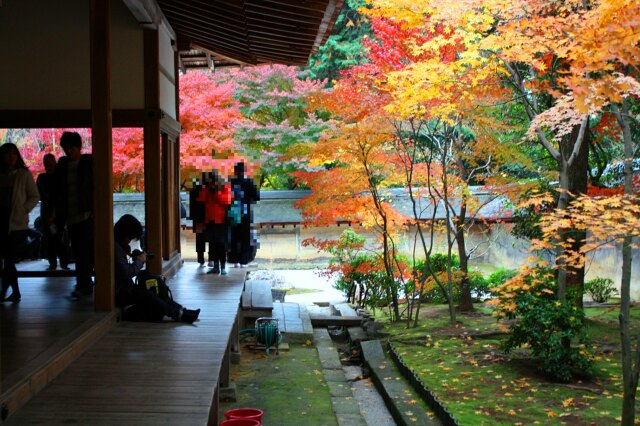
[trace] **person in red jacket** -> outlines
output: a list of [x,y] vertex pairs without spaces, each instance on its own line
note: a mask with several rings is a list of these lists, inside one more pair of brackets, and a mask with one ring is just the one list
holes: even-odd
[[204,221],[206,228],[206,233],[208,242],[213,255],[213,260],[214,264],[213,269],[207,272],[217,274],[226,275],[226,261],[227,247],[229,239],[229,229],[227,223],[227,211],[232,199],[231,189],[230,185],[216,170],[206,175],[203,182],[203,186],[197,198],[197,202],[204,204]]

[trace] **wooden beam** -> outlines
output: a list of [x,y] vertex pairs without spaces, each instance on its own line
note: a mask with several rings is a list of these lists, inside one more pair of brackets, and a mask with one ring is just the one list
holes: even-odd
[[170,139],[175,140],[178,136],[182,130],[182,126],[177,120],[161,111],[160,114],[161,118],[160,123],[160,128],[162,133],[167,133]]
[[129,9],[138,22],[142,25],[146,26],[151,29],[157,29],[161,26],[164,26],[167,30],[171,39],[176,40],[176,35],[159,6],[156,0],[123,0],[124,3]]
[[335,21],[335,15],[341,11],[337,9],[339,4],[340,8],[342,5],[342,1],[334,0],[329,0],[326,8],[325,13],[318,27],[318,30],[314,44],[311,50],[311,54],[312,53],[316,52],[319,48],[328,35]]
[[114,269],[113,203],[112,138],[111,83],[111,41],[110,0],[91,0],[91,115],[94,186],[94,205],[93,209],[94,221],[94,250],[96,283],[95,288],[95,306],[97,311],[110,311],[115,308]]
[[[85,110],[0,110],[0,128],[90,128],[92,124],[92,112],[89,108]],[[112,127],[143,127],[145,122],[145,117],[146,113],[144,109],[130,110],[112,110]]]
[[146,121],[144,127],[144,167],[145,189],[145,219],[147,251],[155,254],[154,258],[149,260],[147,266],[151,273],[158,274],[162,273],[162,243],[163,239],[162,218],[162,202],[161,143],[159,97],[159,43],[158,30],[152,29],[144,29],[144,72]]

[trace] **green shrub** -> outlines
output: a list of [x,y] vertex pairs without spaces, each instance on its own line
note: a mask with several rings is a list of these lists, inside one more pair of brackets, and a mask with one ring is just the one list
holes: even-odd
[[[446,292],[439,287],[431,275],[424,277],[425,272],[425,260],[418,260],[414,265],[415,274],[419,282],[424,282],[424,287],[421,300],[426,303],[443,304],[448,303]],[[486,298],[490,294],[489,290],[490,286],[489,282],[477,271],[469,271],[468,278],[472,294],[478,299]],[[448,281],[447,268],[447,254],[436,253],[430,257],[431,267],[434,274],[436,274],[441,283],[446,286]],[[459,270],[459,259],[457,255],[452,255],[452,285],[454,304],[460,300],[460,286],[462,274]],[[413,280],[410,283],[410,289],[413,289]]]
[[596,278],[585,282],[584,288],[586,293],[590,295],[594,301],[599,303],[603,303],[607,302],[610,298],[616,294],[616,289],[613,280],[606,278]]
[[592,358],[586,350],[587,337],[584,322],[584,313],[569,301],[562,302],[557,300],[556,293],[557,287],[553,271],[539,266],[520,274],[494,290],[497,297],[497,317],[515,320],[510,326],[510,335],[501,348],[507,352],[528,344],[534,357],[539,359],[541,369],[555,379],[565,382],[570,380],[574,372],[589,374],[592,368]]
[[506,268],[499,268],[487,277],[487,279],[490,288],[499,286],[503,284],[508,280],[516,276],[519,273],[515,270]]

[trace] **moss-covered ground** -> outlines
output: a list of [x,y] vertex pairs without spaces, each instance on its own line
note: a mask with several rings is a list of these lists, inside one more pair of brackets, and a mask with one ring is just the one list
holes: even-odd
[[[620,423],[622,391],[619,333],[616,308],[586,308],[590,337],[590,349],[595,361],[594,374],[590,377],[579,377],[568,383],[555,383],[539,371],[535,360],[531,359],[526,348],[506,354],[499,349],[505,327],[496,321],[488,308],[477,306],[475,312],[468,314],[458,314],[458,324],[450,325],[446,306],[423,306],[419,326],[408,330],[405,324],[388,324],[386,330],[405,361],[447,407],[461,425],[527,425],[531,424],[610,425]],[[635,336],[640,329],[640,307],[635,307],[631,311]],[[640,417],[640,403],[639,408],[636,417]],[[376,315],[382,317],[380,310]]]
[[308,345],[291,345],[289,351],[280,351],[279,356],[272,352],[268,356],[262,351],[254,351],[243,346],[241,363],[237,365],[232,365],[231,377],[237,388],[237,403],[220,403],[221,416],[229,409],[243,407],[259,408],[264,411],[263,424],[267,425],[288,426],[308,425],[325,426],[338,425],[332,409],[329,390],[324,378],[316,349],[309,343]]

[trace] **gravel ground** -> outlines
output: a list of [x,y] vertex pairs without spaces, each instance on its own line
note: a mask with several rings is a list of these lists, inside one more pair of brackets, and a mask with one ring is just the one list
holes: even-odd
[[259,270],[251,272],[250,278],[271,280],[275,282],[274,287],[287,288],[310,289],[318,290],[317,292],[291,295],[287,294],[284,301],[288,302],[303,303],[307,305],[311,305],[315,302],[321,302],[344,301],[344,296],[341,292],[333,288],[333,280],[326,277],[318,276],[318,269],[302,270]]

